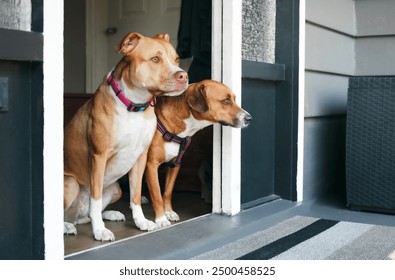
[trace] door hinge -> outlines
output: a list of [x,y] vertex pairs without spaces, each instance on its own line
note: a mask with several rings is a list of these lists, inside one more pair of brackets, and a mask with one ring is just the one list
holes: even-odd
[[0,77],[0,112],[8,112],[9,106],[9,91],[8,78],[4,77]]

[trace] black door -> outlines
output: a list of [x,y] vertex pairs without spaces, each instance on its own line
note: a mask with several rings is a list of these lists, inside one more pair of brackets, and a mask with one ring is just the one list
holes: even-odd
[[298,71],[299,1],[276,0],[276,33],[275,64],[247,61],[242,62],[242,105],[253,117],[253,121],[250,126],[242,131],[242,168],[241,172],[242,180],[241,197],[242,209],[281,197],[290,200],[296,200],[296,171],[298,104]]
[[0,138],[0,213],[0,259],[44,259],[43,200],[43,86],[42,55],[43,47],[42,24],[42,1],[33,1],[32,32],[14,30],[0,28],[0,127],[1,131]]

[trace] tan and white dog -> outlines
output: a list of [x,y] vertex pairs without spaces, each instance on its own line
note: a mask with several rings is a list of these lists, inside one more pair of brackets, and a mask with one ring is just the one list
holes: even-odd
[[[187,90],[181,95],[174,97],[163,97],[157,98],[155,110],[158,119],[157,128],[151,145],[148,152],[148,156],[145,174],[148,187],[153,206],[155,218],[155,222],[158,227],[164,227],[170,225],[170,221],[178,221],[179,217],[172,207],[171,199],[175,181],[179,171],[182,156],[189,144],[192,136],[198,131],[208,126],[216,123],[237,128],[247,127],[252,119],[251,115],[237,105],[235,99],[235,94],[225,84],[210,80],[205,80],[190,85]],[[166,172],[164,192],[162,199],[158,176],[158,169],[161,164],[166,162],[170,164]]]
[[103,211],[107,205],[116,201],[121,197],[121,190],[117,182],[118,179],[129,172],[130,190],[130,206],[133,212],[133,218],[137,227],[142,230],[149,230],[156,227],[155,223],[145,219],[141,207],[141,188],[133,189],[133,186],[141,185],[140,181],[145,167],[148,149],[156,129],[156,119],[153,107],[153,97],[163,95],[172,96],[181,94],[188,87],[188,76],[179,66],[177,53],[169,42],[169,36],[165,34],[159,34],[153,38],[145,37],[138,33],[128,33],[121,42],[118,50],[123,54],[123,58],[106,77],[92,98],[80,108],[65,128],[64,135],[64,234],[77,234],[74,224],[91,222],[95,240],[110,241],[115,239],[113,233],[105,227],[103,219],[114,220],[125,220],[125,216],[121,213],[116,211]]

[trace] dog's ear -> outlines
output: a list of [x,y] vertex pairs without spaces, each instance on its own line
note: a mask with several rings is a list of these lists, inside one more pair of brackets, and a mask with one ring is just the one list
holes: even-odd
[[169,34],[163,33],[158,33],[156,37],[164,39],[169,42],[170,42],[170,38]]
[[119,52],[123,53],[123,55],[126,55],[136,47],[140,39],[142,39],[144,36],[138,33],[134,32],[133,32],[126,35],[121,42],[118,48]]
[[209,109],[206,99],[205,85],[201,84],[194,88],[192,94],[189,95],[187,101],[190,107],[196,111],[200,113],[204,113],[208,111]]

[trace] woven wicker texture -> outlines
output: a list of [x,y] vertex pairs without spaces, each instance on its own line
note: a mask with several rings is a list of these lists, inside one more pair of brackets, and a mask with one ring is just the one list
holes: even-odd
[[386,210],[395,211],[395,77],[356,77],[350,78],[349,85],[347,115],[346,165],[347,183],[347,201],[348,205],[365,210]]

